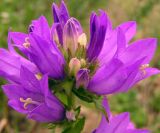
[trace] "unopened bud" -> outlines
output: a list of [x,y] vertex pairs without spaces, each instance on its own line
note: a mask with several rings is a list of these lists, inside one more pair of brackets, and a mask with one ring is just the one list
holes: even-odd
[[86,65],[86,60],[84,59],[80,59],[81,65],[83,67],[87,66]]
[[69,67],[70,71],[71,74],[76,75],[80,68],[81,68],[81,64],[80,60],[76,58],[72,58],[69,63]]
[[64,40],[63,45],[64,49],[69,50],[72,56],[74,56],[78,47],[78,38],[82,33],[82,29],[80,23],[74,18],[70,18],[65,25],[63,31],[63,42]]
[[80,69],[77,74],[76,77],[76,88],[78,88],[82,86],[86,88],[88,86],[89,80],[89,70],[85,68],[84,69]]
[[82,45],[85,49],[87,42],[87,37],[85,33],[82,33],[78,38],[78,43],[79,43],[81,47]]
[[71,111],[67,111],[66,114],[66,118],[70,121],[75,121],[76,120],[75,113],[72,109]]

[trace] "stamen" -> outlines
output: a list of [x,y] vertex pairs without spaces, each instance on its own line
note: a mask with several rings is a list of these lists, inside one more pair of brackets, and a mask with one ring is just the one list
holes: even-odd
[[21,98],[20,99],[19,98],[20,102],[24,103],[24,109],[27,109],[27,106],[30,104],[39,105],[39,102],[34,101],[30,98],[25,99]]
[[142,71],[143,75],[146,75],[147,73],[145,69],[149,67],[149,64],[145,64],[141,65],[139,69]]
[[41,73],[37,73],[36,75],[35,73],[35,77],[39,80],[43,79],[42,78],[42,74]]
[[27,37],[26,36],[25,41],[22,45],[26,48],[29,48],[30,46],[29,38]]

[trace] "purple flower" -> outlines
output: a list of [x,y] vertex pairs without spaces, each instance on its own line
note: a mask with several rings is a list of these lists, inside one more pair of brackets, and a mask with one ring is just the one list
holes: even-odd
[[7,96],[9,99],[9,100],[8,104],[17,111],[21,113],[26,114],[28,118],[41,122],[53,122],[60,121],[64,119],[64,115],[65,113],[63,105],[60,102],[55,96],[50,93],[48,86],[48,78],[45,74],[42,78],[43,79],[36,79],[35,75],[27,69],[26,68],[22,66],[21,69],[20,73],[21,77],[20,84],[9,84],[2,86],[4,92]]
[[[98,60],[99,62],[99,67],[96,71],[96,72],[92,77],[87,88],[88,88],[88,90],[97,94],[108,94],[120,92],[125,92],[130,88],[136,83],[141,80],[153,75],[156,74],[160,73],[159,69],[149,67],[149,64],[153,56],[156,49],[156,45],[157,43],[156,39],[152,38],[145,39],[134,42],[132,44],[128,45],[127,41],[129,41],[135,33],[135,23],[134,26],[129,23],[133,23],[134,22],[129,22],[120,26],[114,31],[109,35],[111,35],[110,40],[108,37],[107,41],[108,43],[103,45],[111,45],[111,46],[105,47],[102,48],[102,52],[103,52],[103,48],[107,51],[111,50],[111,53],[108,54],[108,58],[104,54],[103,58],[100,53],[102,60],[99,56]],[[127,25],[128,26],[128,30],[126,32],[126,30]]]
[[122,113],[118,115],[114,116],[110,113],[110,111],[108,103],[106,100],[105,98],[103,101],[103,105],[106,110],[107,114],[108,112],[109,122],[107,121],[105,116],[103,114],[100,124],[97,129],[94,130],[93,133],[150,133],[150,131],[141,129],[137,129],[135,128],[133,123],[131,122],[130,121],[130,117],[128,112]]
[[41,16],[38,20],[34,20],[32,23],[32,32],[31,32],[28,34],[21,33],[15,32],[10,32],[10,37],[14,44],[13,45],[19,48],[19,50],[27,56],[29,60],[31,60],[38,68],[42,74],[46,74],[46,73],[51,77],[57,79],[62,79],[64,76],[64,69],[65,61],[63,56],[59,49],[57,47],[54,41],[51,40],[50,28],[49,27],[46,19],[44,18],[46,17]]

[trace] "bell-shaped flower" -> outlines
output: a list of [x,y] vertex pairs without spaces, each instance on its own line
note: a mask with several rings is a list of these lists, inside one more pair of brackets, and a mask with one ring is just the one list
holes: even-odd
[[23,114],[26,114],[29,119],[32,119],[39,122],[55,122],[63,120],[65,116],[65,112],[64,108],[62,104],[50,91],[48,87],[48,79],[47,75],[44,75],[41,79],[37,79],[35,75],[30,71],[24,67],[21,67],[21,69],[20,73],[21,79],[20,84],[11,84],[3,85],[2,87],[4,92],[7,96],[9,100],[8,104],[14,109],[19,112]]
[[114,53],[113,57],[108,60],[108,64],[107,62],[102,65],[98,68],[96,72],[91,79],[88,86],[88,90],[97,94],[108,94],[120,92],[124,92],[126,91],[139,81],[153,75],[160,73],[158,69],[149,67],[149,63],[153,56],[156,48],[156,39],[150,38],[151,39],[146,39],[135,42],[130,45],[127,45],[127,39],[125,36],[123,29],[119,28],[118,27],[116,47],[116,51]]
[[103,100],[103,105],[107,113],[109,118],[108,121],[107,121],[105,116],[103,114],[100,124],[97,129],[94,130],[93,133],[150,133],[150,131],[143,129],[137,129],[135,128],[133,123],[131,122],[130,121],[130,116],[128,112],[122,113],[118,115],[114,116],[111,114],[108,103],[106,99]]

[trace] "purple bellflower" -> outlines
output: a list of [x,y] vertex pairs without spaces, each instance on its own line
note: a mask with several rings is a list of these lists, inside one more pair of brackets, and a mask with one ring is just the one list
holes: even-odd
[[32,29],[30,33],[28,34],[21,33],[15,32],[11,32],[10,34],[12,42],[13,40],[13,45],[19,48],[19,50],[27,56],[29,60],[35,64],[38,68],[40,71],[40,73],[45,74],[47,73],[50,77],[57,79],[62,79],[64,76],[64,67],[65,61],[63,55],[61,54],[54,41],[51,40],[51,36],[50,33],[51,29],[50,29],[47,21],[44,16],[41,16],[38,20],[34,20],[32,23]]
[[109,118],[109,121],[107,121],[105,116],[103,114],[100,124],[97,129],[94,130],[93,133],[150,133],[150,131],[141,129],[137,129],[135,128],[133,123],[131,122],[130,121],[130,117],[128,112],[122,113],[118,115],[114,116],[111,114],[108,103],[106,99],[103,100],[103,105],[106,110],[107,113]]
[[30,71],[24,67],[22,65],[20,73],[21,84],[9,84],[2,86],[3,90],[9,99],[9,100],[8,104],[17,111],[21,113],[26,114],[29,119],[32,119],[41,122],[55,122],[63,120],[65,115],[65,111],[63,106],[59,100],[53,95],[51,93],[49,90],[48,85],[48,79],[47,75],[45,75],[41,78],[36,78],[34,74]]
[[[98,16],[96,13],[92,13],[90,20],[90,38],[88,43],[87,38],[79,21],[69,15],[68,11],[63,1],[62,1],[59,8],[55,3],[52,7],[54,22],[50,28],[47,20],[44,16],[40,16],[37,20],[32,21],[28,28],[28,33],[14,32],[10,31],[8,35],[8,50],[0,48],[0,76],[9,81],[9,84],[3,86],[3,90],[9,99],[9,105],[17,111],[27,115],[27,117],[40,122],[56,122],[66,119],[73,120],[77,119],[74,106],[72,102],[72,93],[81,98],[94,102],[93,98],[100,98],[96,95],[104,95],[125,92],[138,82],[153,75],[160,73],[158,69],[150,67],[149,64],[156,50],[157,40],[154,38],[149,38],[140,40],[130,43],[136,32],[136,22],[132,21],[126,22],[114,28],[108,16],[104,11],[100,10]],[[124,132],[129,133],[149,133],[145,130],[138,130],[130,127],[129,114],[124,112],[123,114],[113,117],[109,116],[110,124],[103,117],[99,128],[96,129],[95,133],[100,133],[104,130],[108,133],[120,133]],[[57,97],[61,95],[61,92],[65,93],[68,101],[60,101]],[[54,91],[54,95],[50,92],[49,88]],[[16,51],[19,50],[20,54]]]

